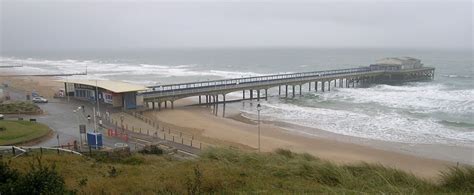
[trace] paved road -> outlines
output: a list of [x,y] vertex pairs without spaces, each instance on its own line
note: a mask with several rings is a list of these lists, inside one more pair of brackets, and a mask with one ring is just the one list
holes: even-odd
[[[47,103],[37,105],[44,111],[44,115],[34,116],[21,115],[26,121],[30,118],[36,118],[38,122],[48,125],[53,131],[53,135],[41,142],[35,145],[36,146],[53,147],[58,145],[58,141],[57,136],[59,136],[59,144],[62,145],[73,144],[74,140],[80,143],[81,137],[79,130],[79,125],[82,124],[86,125],[87,131],[94,131],[94,123],[87,120],[87,115],[93,116],[92,106],[96,106],[88,102],[71,99],[69,101],[61,99],[52,99]],[[199,153],[199,149],[174,142],[164,140],[159,138],[155,138],[141,134],[129,132],[130,135],[127,143],[132,150],[140,149],[147,144],[156,143],[158,142],[165,145],[190,153],[195,154]],[[107,131],[102,129],[103,139],[103,143],[105,147],[114,148],[116,143],[125,143],[121,138],[107,136]],[[13,100],[26,100],[24,93],[7,89],[6,88]],[[84,111],[77,109],[83,105],[85,106]],[[9,118],[16,118],[19,116],[10,115]],[[103,114],[105,111],[102,106],[101,109]],[[85,144],[85,139],[83,136],[83,141]],[[140,121],[137,123],[144,123]]]

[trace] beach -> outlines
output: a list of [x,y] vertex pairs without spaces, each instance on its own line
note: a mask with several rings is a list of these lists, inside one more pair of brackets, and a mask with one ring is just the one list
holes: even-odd
[[[352,138],[353,144],[348,141],[338,141],[345,137],[341,135],[323,136],[320,137],[304,135],[292,132],[285,128],[286,123],[276,124],[275,122],[263,121],[261,124],[261,152],[270,152],[279,148],[288,149],[295,152],[302,153],[308,153],[322,159],[341,164],[362,163],[360,162],[375,163],[404,170],[425,178],[435,178],[439,175],[439,171],[444,169],[448,166],[456,165],[455,163],[443,160],[426,158],[398,152],[391,150],[385,150],[361,144],[356,144],[357,138]],[[195,134],[198,140],[221,147],[229,147],[241,149],[249,151],[258,151],[258,145],[257,122],[253,120],[243,117],[239,112],[231,110],[226,111],[229,113],[227,117],[216,116],[212,114],[212,109],[205,106],[193,106],[192,100],[185,99],[176,102],[174,110],[168,109],[160,111],[149,111],[144,114],[149,117],[177,128],[185,132]],[[30,91],[34,90],[47,97],[52,97],[55,91],[61,89],[61,83],[54,81],[58,78],[50,77],[0,77],[0,83],[8,82],[10,87],[16,89],[24,91]]]

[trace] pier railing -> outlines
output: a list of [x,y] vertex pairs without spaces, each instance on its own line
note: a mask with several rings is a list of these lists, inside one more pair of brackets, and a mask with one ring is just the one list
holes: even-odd
[[292,82],[303,80],[306,78],[322,77],[321,78],[338,75],[348,75],[357,73],[378,72],[384,72],[382,71],[373,71],[368,67],[361,67],[359,68],[341,69],[335,70],[294,73],[280,74],[241,78],[206,81],[187,83],[156,86],[151,86],[149,91],[143,92],[142,95],[146,98],[154,97],[158,96],[177,95],[191,93],[196,93],[208,91],[211,89],[220,90],[224,89],[243,88],[258,85],[262,85],[276,83],[279,81]]

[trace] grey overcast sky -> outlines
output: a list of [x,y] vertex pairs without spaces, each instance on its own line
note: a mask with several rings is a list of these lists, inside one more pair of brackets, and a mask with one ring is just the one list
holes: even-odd
[[117,1],[35,0],[28,1],[16,0],[1,0],[1,49],[5,51],[13,50],[64,49],[124,49],[147,48],[216,47],[305,47],[328,48],[360,47],[395,48],[472,49],[473,4],[471,0],[450,0],[440,1],[418,0],[406,0],[402,1],[388,0],[377,1],[373,0],[299,1],[285,0],[273,1],[190,1]]

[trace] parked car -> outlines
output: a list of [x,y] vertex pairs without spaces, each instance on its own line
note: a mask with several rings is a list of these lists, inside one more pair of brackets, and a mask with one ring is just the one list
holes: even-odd
[[35,97],[31,100],[35,103],[48,103],[48,100],[46,98],[40,97]]

